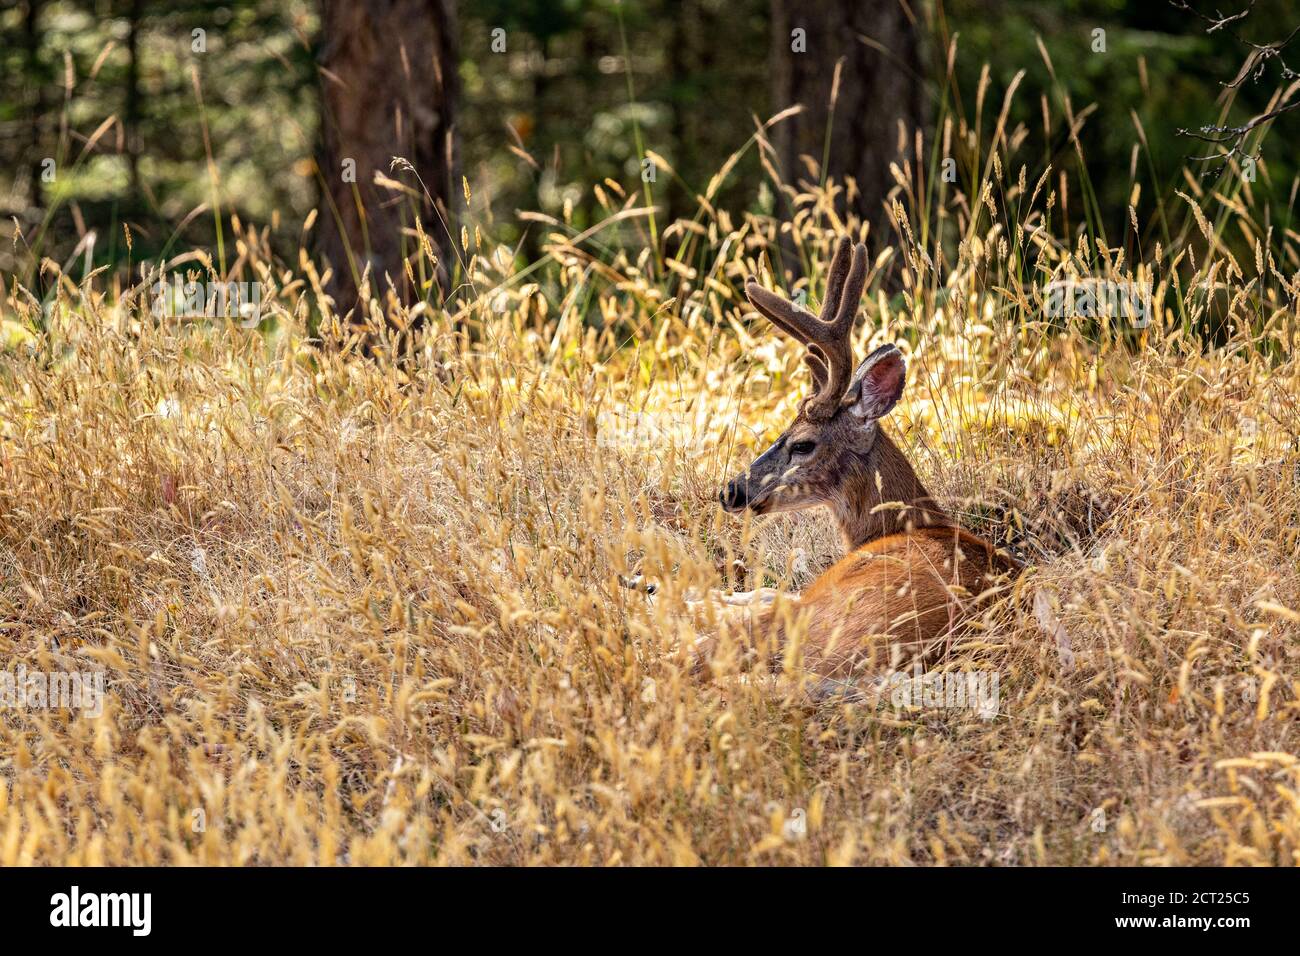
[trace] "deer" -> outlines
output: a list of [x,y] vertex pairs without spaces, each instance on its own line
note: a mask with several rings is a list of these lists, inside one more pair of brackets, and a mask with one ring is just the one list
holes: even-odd
[[[800,646],[806,672],[832,682],[852,682],[874,672],[931,664],[949,649],[963,622],[1023,567],[1016,558],[966,530],[936,502],[880,422],[900,400],[906,383],[906,361],[896,344],[882,345],[853,366],[852,333],[866,276],[867,248],[840,240],[830,266],[819,316],[761,286],[751,275],[743,286],[752,306],[781,331],[803,344],[813,386],[789,427],[742,472],[720,489],[719,502],[725,513],[764,515],[828,506],[844,539],[845,554],[799,593],[783,593],[769,588],[729,595],[714,591],[709,597],[753,651],[761,637],[771,638],[778,651],[770,660],[778,665],[788,647],[787,622],[801,616],[806,623]],[[697,644],[697,667],[708,667],[718,638],[705,637]]]

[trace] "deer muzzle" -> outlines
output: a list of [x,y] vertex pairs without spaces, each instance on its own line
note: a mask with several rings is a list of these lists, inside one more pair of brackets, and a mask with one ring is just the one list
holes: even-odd
[[742,476],[727,483],[719,495],[720,504],[724,511],[735,513],[745,510],[749,504],[749,492],[747,476]]

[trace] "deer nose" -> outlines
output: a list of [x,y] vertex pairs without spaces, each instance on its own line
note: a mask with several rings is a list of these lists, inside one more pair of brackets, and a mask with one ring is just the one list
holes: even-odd
[[720,493],[719,498],[721,506],[728,511],[735,511],[743,509],[746,505],[748,498],[746,484],[738,480],[731,480]]

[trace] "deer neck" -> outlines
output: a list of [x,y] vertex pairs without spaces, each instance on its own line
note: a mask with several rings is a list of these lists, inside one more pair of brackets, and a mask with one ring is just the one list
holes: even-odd
[[[857,456],[831,505],[848,549],[852,550],[878,538],[923,527],[951,527],[955,523],[935,502],[920,481],[910,463],[889,437],[881,429],[868,453]],[[877,505],[900,502],[903,507],[895,506],[877,509]]]

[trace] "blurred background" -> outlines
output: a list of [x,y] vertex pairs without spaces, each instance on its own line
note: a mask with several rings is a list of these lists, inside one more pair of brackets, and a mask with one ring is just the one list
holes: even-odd
[[[32,262],[86,255],[86,265],[114,269],[228,238],[231,219],[263,230],[276,253],[293,258],[310,211],[321,207],[315,241],[337,267],[363,244],[372,264],[400,272],[400,258],[384,248],[385,210],[402,204],[375,187],[375,173],[392,176],[391,156],[408,157],[420,182],[404,179],[417,201],[439,206],[441,246],[465,224],[533,256],[541,233],[517,213],[533,209],[582,229],[617,208],[619,191],[653,201],[667,221],[690,216],[712,183],[709,205],[738,214],[790,215],[773,183],[831,178],[850,185],[837,201],[888,238],[889,164],[908,155],[916,141],[898,128],[923,131],[923,156],[937,175],[950,157],[957,183],[973,185],[988,157],[962,148],[951,121],[979,130],[992,128],[1015,75],[1024,73],[1009,109],[1020,158],[1037,157],[1030,184],[1051,165],[1085,184],[1057,197],[1064,225],[1124,231],[1135,182],[1142,182],[1141,217],[1201,172],[1221,176],[1213,163],[1186,163],[1214,149],[1176,131],[1256,117],[1294,76],[1281,56],[1259,58],[1252,45],[1286,40],[1298,17],[1290,3],[1259,0],[1245,19],[1217,28],[1180,2],[1103,0],[832,0],[806,6],[785,0],[528,0],[332,2],[328,0],[7,0],[0,16],[0,269],[39,285]],[[1252,189],[1289,219],[1300,139],[1300,112],[1271,122]],[[749,150],[723,169],[764,120],[797,103],[805,108],[767,130],[775,152]],[[1251,55],[1260,73],[1228,88]]]

